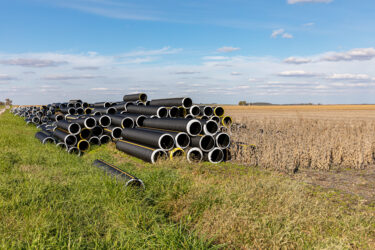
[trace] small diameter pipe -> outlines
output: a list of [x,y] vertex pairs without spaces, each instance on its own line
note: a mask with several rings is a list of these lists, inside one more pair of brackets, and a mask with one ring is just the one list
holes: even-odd
[[212,135],[216,134],[219,130],[219,124],[212,120],[200,120],[203,126],[203,130],[206,135]]
[[155,163],[161,158],[167,159],[167,154],[164,150],[160,149],[157,149],[138,144],[133,142],[122,140],[118,140],[116,143],[116,148],[121,151],[130,155],[134,156],[143,160],[151,163]]
[[61,120],[56,123],[56,125],[57,127],[64,130],[69,132],[71,134],[75,135],[79,134],[81,130],[81,126],[77,123],[71,122],[65,120]]
[[204,135],[202,136],[197,136],[191,137],[191,141],[190,145],[193,147],[197,147],[201,149],[204,152],[208,152],[212,150],[215,146],[215,140],[213,136],[209,135]]
[[168,130],[158,129],[143,127],[139,128],[136,129],[144,130],[159,131],[157,132],[167,133],[171,135],[174,139],[176,147],[179,148],[185,149],[186,148],[190,145],[190,137],[187,133],[183,132],[179,132]]
[[116,114],[117,112],[116,108],[112,107],[104,108],[105,107],[101,108],[97,107],[93,110],[96,111],[97,113],[97,111],[101,113],[102,114]]
[[78,140],[77,147],[80,151],[85,152],[89,150],[90,146],[89,142],[86,140],[80,140],[79,142]]
[[89,139],[89,143],[92,145],[100,145],[100,141],[99,137],[95,136],[93,136]]
[[100,168],[110,174],[118,178],[120,178],[126,181],[125,187],[126,186],[132,186],[145,188],[144,183],[139,179],[133,175],[124,171],[117,167],[111,164],[99,159],[98,159],[93,162],[93,165]]
[[111,124],[118,127],[125,128],[133,128],[135,123],[133,119],[133,118],[125,116],[127,115],[116,114],[114,115],[108,115],[111,119]]
[[138,93],[134,94],[124,95],[123,100],[125,102],[130,102],[137,101],[146,102],[147,100],[147,95],[144,93]]
[[99,108],[107,108],[111,106],[111,103],[107,102],[99,102],[95,103],[90,105],[90,106],[96,108],[94,109]]
[[150,101],[150,105],[161,106],[165,106],[169,107],[174,106],[183,106],[184,108],[188,108],[192,106],[193,103],[191,98],[185,97],[187,98],[176,98],[158,99],[152,100]]
[[76,114],[79,115],[83,115],[85,112],[83,108],[79,107],[80,108],[76,108]]
[[233,124],[232,118],[229,116],[224,116],[221,120],[221,122],[223,126],[228,128],[232,126],[231,125]]
[[141,126],[152,128],[163,129],[175,131],[185,132],[189,134],[190,136],[194,136],[200,134],[202,130],[202,126],[200,121],[196,119],[192,119],[170,118],[165,118],[155,119],[147,118],[142,122]]
[[42,144],[51,143],[56,143],[56,142],[54,138],[50,136],[45,133],[41,132],[37,132],[35,135],[35,139],[36,137]]
[[57,129],[53,132],[53,137],[54,137],[62,141],[67,145],[69,146],[73,146],[76,145],[77,141],[76,136],[73,135],[65,132],[61,130]]
[[156,115],[160,118],[163,118],[168,116],[168,111],[165,107],[157,106],[137,106],[133,104],[127,106],[126,111],[129,113],[137,114],[150,115]]
[[64,108],[60,108],[60,111],[64,114],[74,115],[76,113],[76,109],[73,107],[68,107]]
[[147,130],[143,130],[134,128],[126,128],[122,130],[122,134],[121,134],[124,139],[125,140],[135,142],[143,145],[152,147],[156,148],[160,148],[166,150],[171,150],[174,146],[174,139],[171,135],[164,132]]
[[226,133],[221,132],[216,135],[215,134],[215,138],[216,146],[221,149],[228,148],[230,145],[230,136]]
[[203,160],[203,153],[199,148],[195,147],[194,147],[190,149],[189,150],[186,156],[187,156],[187,160],[191,163],[195,163],[200,162]]
[[184,150],[180,148],[174,148],[173,150],[169,151],[169,158],[172,160],[178,158],[187,156],[186,155],[186,154]]
[[92,108],[85,108],[84,111],[84,113],[88,115],[92,114],[93,110]]
[[122,128],[114,126],[110,126],[107,128],[102,129],[104,130],[104,134],[108,135],[115,139],[119,139],[123,136],[121,136],[122,132]]
[[214,108],[214,115],[220,117],[224,116],[225,113],[224,108],[220,107],[222,106],[218,106]]
[[199,106],[195,105],[192,105],[188,110],[187,108],[187,113],[193,115],[194,117],[199,116],[201,111],[200,110]]
[[193,119],[196,117],[192,116],[194,115],[189,114],[185,115],[184,119],[185,118],[186,119]]
[[108,115],[95,115],[92,117],[96,120],[97,124],[98,124],[102,127],[106,127],[110,126],[112,121],[111,120],[110,116]]
[[49,115],[48,118],[52,121],[56,121],[56,122],[60,120],[63,120],[64,118],[65,117],[61,114],[51,114],[53,115]]
[[111,141],[111,137],[107,135],[103,135],[99,137],[100,142],[101,146],[103,144],[105,144]]
[[222,162],[224,159],[224,154],[222,149],[218,148],[215,148],[209,152],[204,154],[204,159],[212,163],[216,164]]

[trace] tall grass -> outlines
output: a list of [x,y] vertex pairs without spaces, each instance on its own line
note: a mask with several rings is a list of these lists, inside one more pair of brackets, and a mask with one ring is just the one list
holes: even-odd
[[[364,205],[360,198],[331,190],[325,190],[303,184],[276,173],[228,163],[218,165],[206,164],[189,164],[185,161],[166,162],[150,165],[117,151],[112,144],[95,148],[80,158],[59,150],[53,145],[42,145],[33,137],[36,129],[26,125],[22,119],[5,113],[0,118],[0,248],[153,248],[190,249],[225,248],[374,248],[375,229],[374,207]],[[107,160],[134,174],[145,182],[146,190],[142,191],[124,187],[124,183],[117,181],[91,165],[95,158]]]

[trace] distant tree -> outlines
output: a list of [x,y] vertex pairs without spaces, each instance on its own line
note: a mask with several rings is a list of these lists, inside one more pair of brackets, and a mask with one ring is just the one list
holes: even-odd
[[12,100],[8,98],[6,100],[5,98],[6,105],[7,105],[11,106],[12,104]]
[[0,102],[0,106],[5,106],[5,103],[1,101]]
[[246,106],[247,104],[247,102],[245,101],[239,101],[238,105],[242,106]]

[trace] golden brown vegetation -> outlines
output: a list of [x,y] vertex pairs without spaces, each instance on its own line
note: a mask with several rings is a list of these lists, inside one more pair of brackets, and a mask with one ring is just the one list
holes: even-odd
[[[334,105],[330,106],[280,106],[254,107],[226,107],[227,113],[233,116],[235,122],[246,126],[246,128],[236,128],[231,131],[234,142],[241,142],[247,145],[235,145],[234,157],[236,161],[250,165],[256,165],[261,167],[286,171],[296,171],[301,168],[326,170],[338,168],[349,168],[362,169],[375,163],[375,106],[367,105]],[[253,143],[257,147],[246,146]]]

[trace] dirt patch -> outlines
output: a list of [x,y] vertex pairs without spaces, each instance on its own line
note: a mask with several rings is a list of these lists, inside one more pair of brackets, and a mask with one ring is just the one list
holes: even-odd
[[326,171],[307,170],[305,169],[299,170],[292,178],[302,181],[306,183],[314,185],[318,185],[325,188],[331,188],[339,190],[348,193],[356,195],[363,197],[366,201],[366,203],[375,203],[375,166],[372,166],[362,170],[348,170]]

